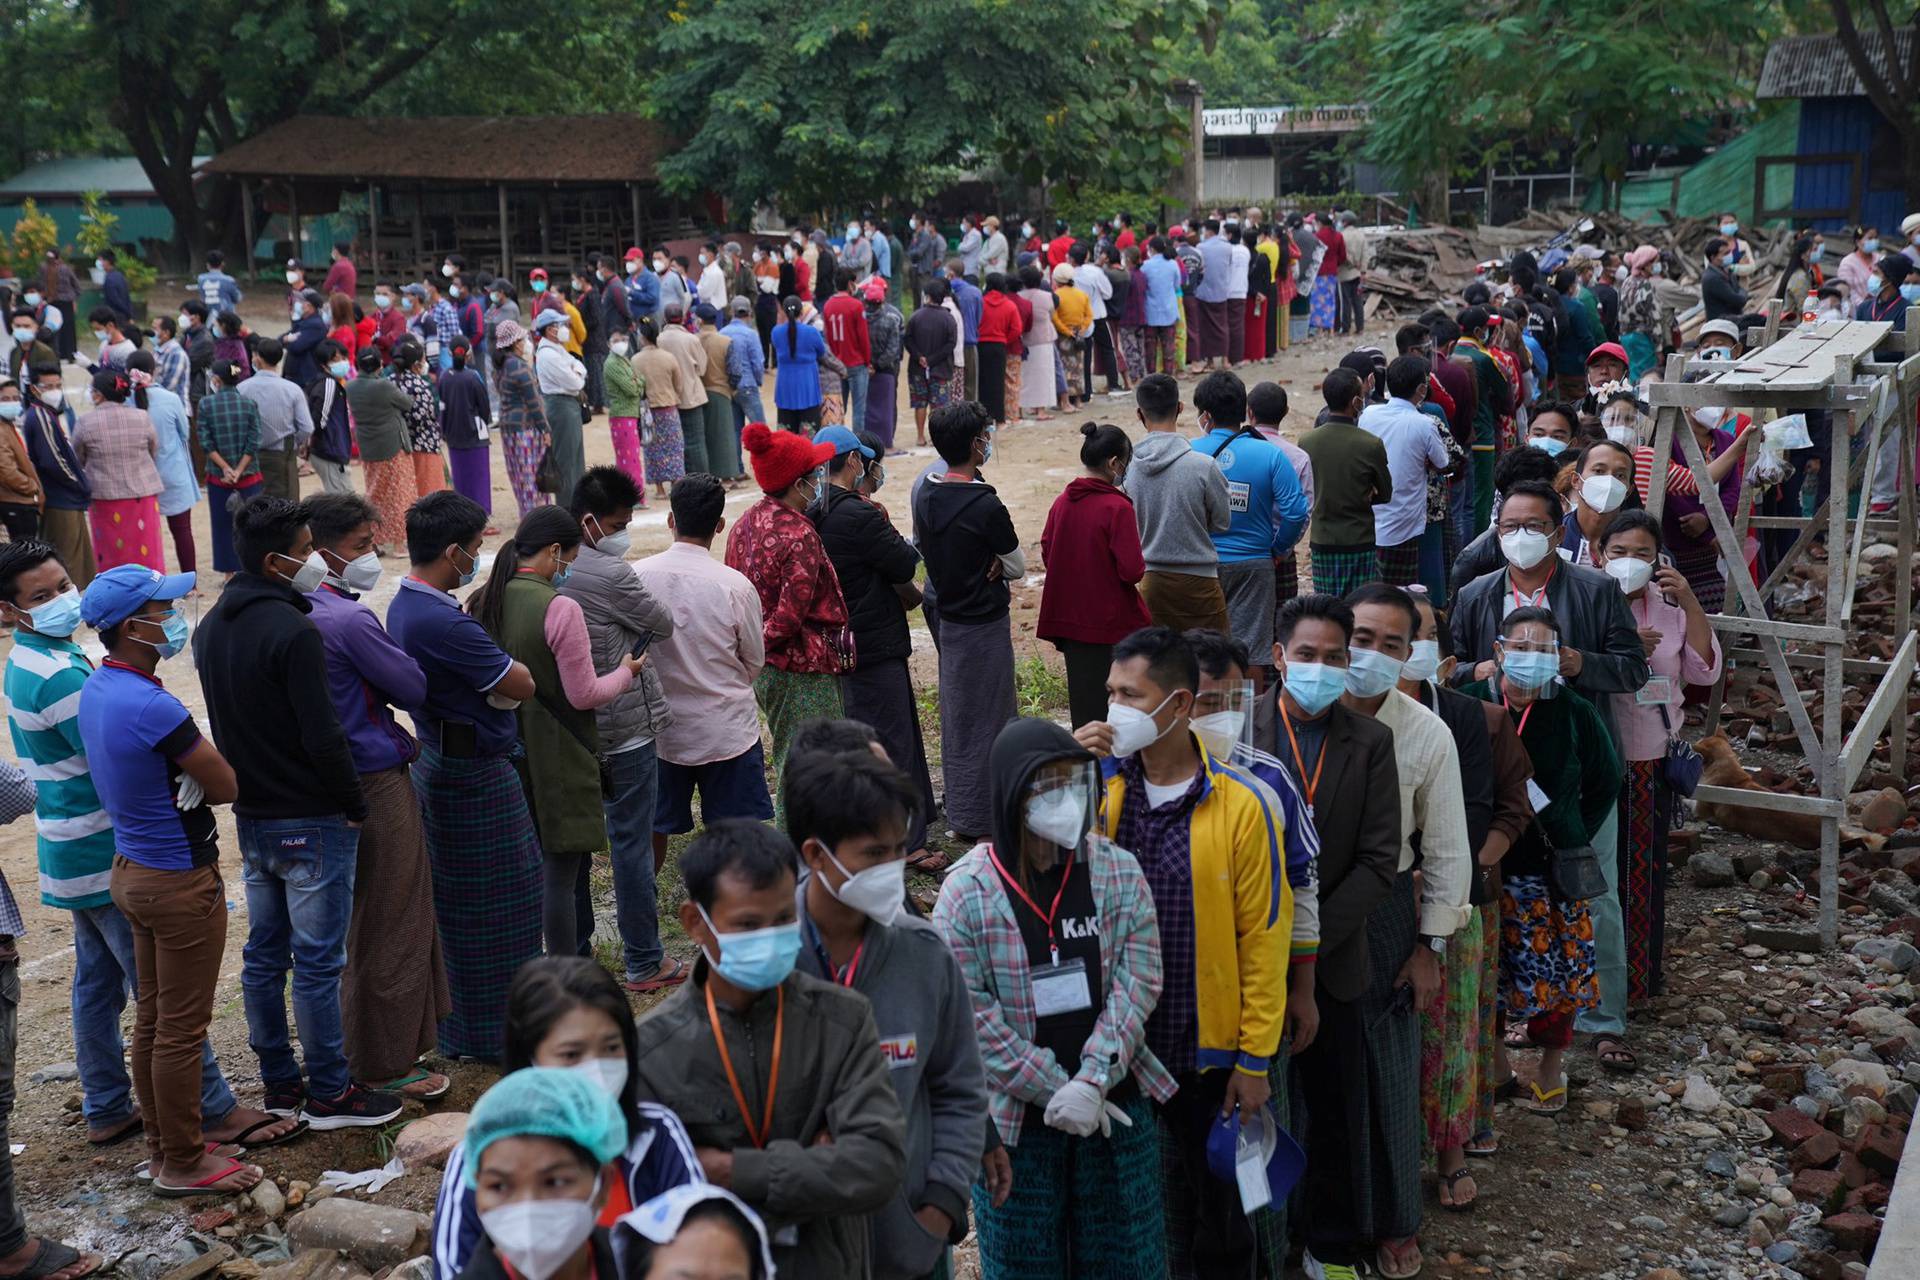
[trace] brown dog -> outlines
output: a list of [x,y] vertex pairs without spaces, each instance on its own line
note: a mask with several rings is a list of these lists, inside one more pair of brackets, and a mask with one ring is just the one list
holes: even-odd
[[[1724,829],[1765,840],[1784,841],[1805,849],[1819,849],[1821,836],[1821,819],[1813,815],[1697,800],[1695,807],[1697,817]],[[1748,775],[1725,735],[1716,734],[1699,740],[1694,747],[1706,762],[1701,784],[1736,790],[1774,794]],[[1885,840],[1842,824],[1840,832],[1842,844],[1866,844],[1877,849]]]

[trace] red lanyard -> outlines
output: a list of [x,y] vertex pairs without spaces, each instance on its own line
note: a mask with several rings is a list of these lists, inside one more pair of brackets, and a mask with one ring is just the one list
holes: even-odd
[[841,985],[851,988],[854,984],[858,968],[863,957],[866,938],[864,934],[847,966],[842,970],[836,971],[835,978]]
[[119,660],[110,657],[103,659],[102,666],[120,669],[134,674],[152,682],[157,686],[164,687],[163,682],[155,675]]
[[1557,563],[1550,566],[1546,581],[1538,591],[1525,596],[1513,582],[1511,572],[1509,574],[1509,585],[1515,608],[1540,605],[1545,599],[1554,573],[1557,568]]
[[1322,745],[1311,780],[1307,778],[1304,760],[1285,708],[1281,707],[1280,712],[1296,762],[1304,794],[1309,810],[1313,810],[1315,794],[1324,768],[1327,741],[1323,738]]
[[1047,928],[1048,942],[1052,963],[1057,966],[1059,962],[1059,952],[1054,935],[1054,924],[1073,864],[1071,851],[1058,889],[1048,910],[1043,912],[1035,901],[1006,870],[990,845],[987,854],[1007,887],[1039,917]]
[[777,988],[776,1022],[769,1079],[761,1124],[756,1127],[731,1060],[719,1021],[710,986],[703,987],[710,1024],[729,1084],[751,1142],[757,1148],[763,1148],[770,1139],[775,1100],[782,1053],[784,1018],[784,987]]
[[[1523,736],[1526,723],[1536,703],[1529,703],[1520,715],[1516,729],[1516,735]],[[1511,714],[1511,706],[1503,689],[1501,695],[1502,706]]]

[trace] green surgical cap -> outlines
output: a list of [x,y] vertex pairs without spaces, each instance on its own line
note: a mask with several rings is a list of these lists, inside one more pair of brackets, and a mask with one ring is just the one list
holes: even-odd
[[567,1069],[531,1067],[507,1074],[482,1096],[472,1112],[465,1136],[467,1186],[475,1186],[483,1152],[496,1140],[524,1136],[543,1137],[573,1142],[604,1165],[620,1153],[627,1145],[627,1126],[616,1101],[584,1074]]

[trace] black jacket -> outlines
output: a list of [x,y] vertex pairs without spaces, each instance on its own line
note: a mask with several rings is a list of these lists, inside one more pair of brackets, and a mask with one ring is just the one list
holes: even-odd
[[916,540],[927,565],[940,620],[972,625],[1008,616],[1010,589],[1003,576],[988,577],[996,558],[1015,551],[1020,544],[1009,513],[991,485],[984,482],[930,481],[919,485],[912,504]]
[[307,618],[312,604],[282,581],[243,571],[232,579],[193,635],[194,656],[216,744],[236,772],[240,793],[233,809],[239,817],[271,819],[341,815],[352,821],[365,820],[368,811],[346,737],[327,686],[327,658],[320,634]]
[[[1427,681],[1418,700],[1442,719],[1453,737],[1459,759],[1469,850],[1476,858],[1473,869],[1475,895],[1471,900],[1475,906],[1486,902],[1483,877],[1476,856],[1488,837],[1493,818],[1495,769],[1484,704],[1477,699]],[[1418,850],[1420,833],[1414,833],[1413,844]]]
[[1724,268],[1708,267],[1703,272],[1701,286],[1706,319],[1736,318],[1743,314],[1747,303],[1747,293],[1738,287]]
[[825,491],[822,505],[811,517],[838,576],[855,638],[859,669],[907,656],[912,652],[905,607],[894,587],[911,582],[921,559],[912,544],[902,537],[880,510],[851,491],[830,485]]
[[[490,1243],[483,1237],[476,1245],[467,1264],[460,1272],[456,1280],[509,1280],[509,1273]],[[609,1280],[622,1274],[617,1264],[609,1232],[606,1228],[596,1226],[589,1240],[593,1263],[593,1273],[604,1280]]]

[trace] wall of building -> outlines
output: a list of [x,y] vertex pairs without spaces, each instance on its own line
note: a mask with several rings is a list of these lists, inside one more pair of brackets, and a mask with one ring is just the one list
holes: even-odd
[[[1858,215],[1860,222],[1894,233],[1908,211],[1899,166],[1899,150],[1891,130],[1865,97],[1803,99],[1801,105],[1797,155],[1847,154],[1860,156],[1862,163],[1862,193]],[[1794,181],[1794,208],[1848,209],[1852,202],[1852,165],[1836,163],[1796,165]],[[1841,218],[1817,220],[1815,224],[1828,231],[1841,231],[1849,220]]]

